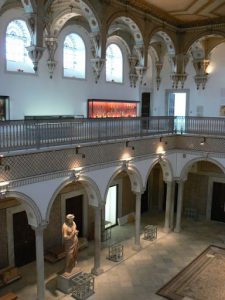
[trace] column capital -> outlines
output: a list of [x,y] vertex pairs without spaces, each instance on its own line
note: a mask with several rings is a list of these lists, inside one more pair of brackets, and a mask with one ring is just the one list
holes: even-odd
[[170,179],[172,180],[165,180],[163,181],[167,184],[171,184],[175,182],[175,179]]
[[44,221],[42,222],[36,226],[32,225],[31,226],[32,229],[38,232],[39,230],[39,232],[44,230],[44,228],[45,230],[48,224],[48,222]]
[[139,191],[141,192],[135,192],[136,197],[141,197],[143,193],[143,191]]
[[178,184],[183,183],[186,181],[187,181],[187,177],[183,178],[176,178],[175,180]]

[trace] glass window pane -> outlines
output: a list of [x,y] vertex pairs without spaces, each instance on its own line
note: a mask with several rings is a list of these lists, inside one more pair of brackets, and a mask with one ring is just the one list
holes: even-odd
[[34,73],[33,66],[32,62],[28,55],[27,49],[25,48],[31,44],[31,40],[29,31],[25,22],[21,20],[14,20],[8,24],[6,32],[6,56],[7,70],[14,71],[22,71],[27,72]]
[[66,36],[64,43],[63,59],[64,63],[64,76],[68,77],[85,78],[85,68],[86,52],[84,43],[82,39],[79,35],[73,33]]
[[107,47],[106,54],[106,81],[116,82],[121,83],[123,80],[123,60],[122,53],[119,47],[115,44],[111,44]]
[[111,186],[108,191],[107,196],[105,208],[105,221],[112,223],[109,225],[115,225],[117,222],[117,186],[115,185],[116,186]]

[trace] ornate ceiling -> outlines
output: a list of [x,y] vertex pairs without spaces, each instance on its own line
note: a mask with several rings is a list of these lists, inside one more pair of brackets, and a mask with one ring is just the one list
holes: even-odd
[[225,22],[225,0],[128,0],[129,5],[143,10],[146,12],[156,16],[165,21],[181,27],[219,23]]

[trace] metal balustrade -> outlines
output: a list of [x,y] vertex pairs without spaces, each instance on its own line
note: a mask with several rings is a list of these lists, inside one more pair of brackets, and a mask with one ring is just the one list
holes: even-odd
[[52,120],[30,120],[4,121],[0,122],[0,152],[6,152],[25,149],[37,149],[46,147],[75,144],[74,145],[90,142],[99,142],[103,141],[127,138],[135,138],[165,134],[186,134],[210,135],[225,136],[225,118],[184,117],[154,116],[146,118],[139,117],[135,118],[116,118],[94,119],[88,119]]

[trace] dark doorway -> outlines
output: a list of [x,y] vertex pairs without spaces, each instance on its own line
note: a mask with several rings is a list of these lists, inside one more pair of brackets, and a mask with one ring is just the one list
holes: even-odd
[[[176,214],[177,209],[177,205],[178,191],[178,184],[176,181],[175,185],[174,196],[174,211]],[[163,201],[163,211],[167,210],[166,209],[166,205],[167,189],[167,183],[164,182],[164,186]]]
[[213,185],[212,207],[211,212],[211,218],[212,220],[216,220],[221,222],[225,222],[225,185],[224,183],[214,182]]
[[150,93],[142,93],[142,100],[141,115],[143,117],[149,117],[150,115]]
[[148,181],[147,183],[146,189],[145,191],[142,195],[141,200],[141,213],[143,213],[147,211],[148,211],[149,206],[148,202],[149,204],[148,193]]
[[79,235],[80,237],[83,236],[83,195],[78,195],[80,196],[77,196],[69,198],[66,199],[66,214],[74,214],[75,216],[75,222],[79,231]]
[[163,182],[163,210],[164,212],[166,208],[166,204],[167,190],[167,183]]
[[142,122],[142,128],[145,129],[149,129],[149,124],[150,108],[150,93],[142,93],[142,100],[141,113],[141,117],[143,117]]
[[28,221],[27,216],[25,211],[24,211],[17,213],[13,214],[13,224],[14,244],[14,248],[15,266],[19,267],[29,263],[35,260],[36,255],[35,242],[35,233],[34,231],[28,223]]

